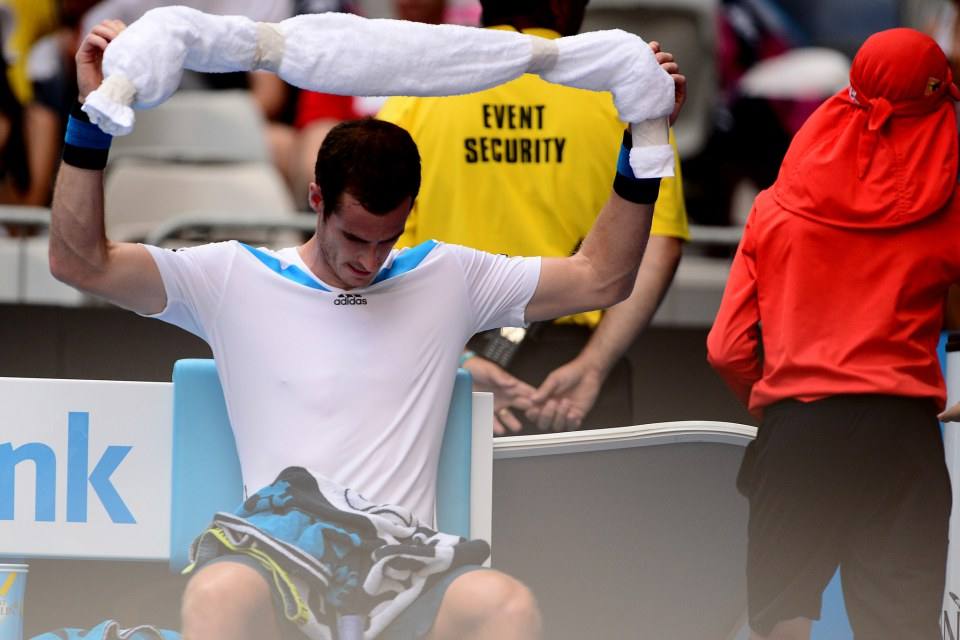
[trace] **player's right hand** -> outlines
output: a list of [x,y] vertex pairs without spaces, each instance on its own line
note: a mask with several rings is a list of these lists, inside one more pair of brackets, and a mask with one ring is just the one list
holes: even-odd
[[85,101],[87,95],[98,88],[103,81],[102,64],[103,53],[108,45],[126,26],[121,20],[104,20],[93,28],[84,38],[75,56],[77,71],[77,79],[79,91],[79,99],[81,103]]

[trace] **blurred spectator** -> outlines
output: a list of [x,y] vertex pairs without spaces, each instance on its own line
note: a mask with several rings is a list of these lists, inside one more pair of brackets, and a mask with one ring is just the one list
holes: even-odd
[[726,225],[732,222],[731,204],[735,189],[744,179],[761,190],[772,183],[790,140],[790,132],[786,129],[771,105],[765,100],[740,98],[737,85],[744,73],[759,61],[777,56],[800,44],[800,35],[782,12],[767,0],[722,0],[719,14],[716,63],[719,89],[712,133],[703,152],[684,162],[688,202],[691,218],[702,225]]
[[[49,204],[55,171],[63,135],[63,124],[77,93],[74,77],[73,56],[78,43],[80,18],[94,4],[94,0],[64,0],[58,4],[58,21],[54,30],[34,42],[26,58],[25,72],[29,85],[22,113],[22,127],[25,156],[23,160],[25,170],[15,172],[21,174],[20,178],[5,182],[0,190],[0,203],[42,206]],[[36,18],[34,10],[23,7],[25,13],[13,12],[15,23],[23,19],[30,22]],[[14,136],[10,141],[16,146],[17,140]],[[16,153],[15,146],[9,152]]]
[[2,30],[3,52],[9,85],[20,105],[26,105],[32,97],[32,90],[27,73],[27,59],[30,49],[37,40],[55,30],[59,23],[58,0],[3,0],[0,4],[0,30]]
[[[602,207],[616,171],[615,155],[625,125],[619,121],[610,95],[551,84],[532,74],[471,95],[436,98],[390,98],[378,116],[407,128],[417,143],[423,160],[423,185],[398,246],[412,246],[431,238],[514,255],[565,256],[574,253]],[[624,353],[652,317],[675,272],[688,228],[679,177],[663,179],[649,241],[631,298],[603,314],[593,312],[513,331],[498,331],[477,338],[470,347],[480,354],[464,359],[478,389],[495,392],[497,433],[533,433],[558,429],[622,426],[634,423],[632,371]],[[551,38],[578,33],[587,0],[482,0],[484,26]],[[539,385],[544,400],[535,402],[532,396]]]
[[[306,91],[289,86],[274,74],[266,72],[251,74],[253,91],[269,120],[267,131],[269,145],[274,163],[294,196],[294,200],[301,209],[308,209],[305,186],[311,180],[304,178],[312,175],[312,164],[309,173],[303,174],[297,170],[304,162],[301,157],[306,146],[308,133],[302,128],[315,117],[326,118],[330,109],[336,115],[344,114],[335,123],[352,117],[350,98]],[[356,4],[347,0],[294,0],[293,15],[333,12],[357,13]],[[322,136],[313,148],[314,160]],[[314,96],[324,96],[328,99],[317,100]],[[286,90],[281,99],[281,87]],[[324,137],[328,128],[323,130]]]
[[[86,13],[83,20],[82,33],[88,32],[103,19],[117,19],[129,25],[148,11],[161,6],[184,5],[209,13],[220,15],[241,15],[256,21],[269,22],[279,22],[297,13],[334,4],[333,0],[273,0],[269,1],[257,0],[102,0]],[[181,88],[192,89],[250,89],[268,121],[290,120],[292,110],[288,107],[290,88],[272,73],[256,72],[251,74],[240,73],[210,74],[185,73]]]
[[0,202],[21,202],[32,187],[26,144],[26,106],[32,101],[33,93],[31,84],[27,74],[27,63],[29,51],[36,41],[57,28],[59,12],[56,0],[6,0],[0,4],[0,45],[2,49],[2,69],[3,77],[0,83]]
[[[274,74],[269,72],[206,74],[187,72],[181,84],[182,89],[198,90],[207,89],[249,89],[267,121],[268,144],[275,164],[282,174],[288,175],[287,161],[292,144],[295,107],[299,90],[287,84]],[[259,22],[279,22],[294,15],[340,10],[345,3],[338,0],[103,0],[84,17],[84,34],[103,19],[119,19],[128,24],[139,18],[147,11],[157,7],[178,4],[187,6],[209,13],[221,15],[242,15]]]
[[831,50],[806,47],[809,41],[794,21],[772,0],[723,0],[718,23],[717,61],[719,89],[712,133],[704,150],[684,163],[691,218],[701,224],[716,225],[741,224],[757,191],[767,188],[774,182],[781,162],[793,136],[810,114],[830,95],[845,84],[849,63],[845,56]]
[[777,5],[767,0],[723,0],[718,25],[717,56],[718,75],[721,94],[725,102],[732,102],[737,84],[744,73],[759,61],[780,55],[793,48],[805,44],[804,36]]
[[[4,148],[5,169],[13,174],[0,187],[0,202],[36,205],[49,205],[56,163],[62,146],[63,124],[77,94],[73,56],[79,41],[79,36],[104,19],[118,19],[129,25],[150,9],[173,4],[183,4],[209,13],[243,15],[258,21],[279,22],[297,13],[328,10],[344,5],[338,0],[178,0],[60,0],[56,29],[33,43],[28,55],[18,54],[13,46],[5,49],[7,59],[24,60],[23,73],[28,82],[26,90],[17,89],[19,81],[18,66],[10,70],[10,87],[15,95],[26,97],[21,111],[14,102],[4,102],[5,125],[11,127],[10,148]],[[291,135],[296,97],[294,90],[272,73],[256,72],[249,74],[185,74],[181,88],[202,89],[246,88],[251,91],[268,123],[268,138],[276,158],[285,158],[282,146]],[[45,24],[44,2],[33,3],[17,1],[4,12],[4,31],[10,31],[20,47]],[[23,158],[19,162],[15,159],[19,148],[16,132],[24,130]],[[21,171],[15,170],[19,163],[25,168]]]
[[23,107],[17,99],[8,79],[6,61],[0,56],[0,116],[0,201],[8,199],[2,195],[8,192],[23,193],[29,188],[30,175],[27,166],[24,136],[25,130],[23,123]]

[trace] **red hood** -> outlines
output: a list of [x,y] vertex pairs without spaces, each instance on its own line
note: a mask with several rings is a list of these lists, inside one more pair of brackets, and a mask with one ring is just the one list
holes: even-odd
[[858,53],[851,70],[851,86],[826,101],[798,131],[784,159],[771,193],[779,205],[796,215],[835,226],[861,228],[889,228],[912,224],[940,210],[951,196],[957,183],[957,127],[953,101],[959,95],[944,55],[932,38],[910,29],[894,29],[871,36]]

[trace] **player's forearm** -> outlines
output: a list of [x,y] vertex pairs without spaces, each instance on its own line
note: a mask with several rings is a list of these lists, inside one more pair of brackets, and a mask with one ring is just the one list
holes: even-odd
[[[660,190],[660,180],[659,175],[669,167],[663,167],[660,157],[664,147],[669,153],[668,131],[664,122],[649,121],[631,126],[631,130],[624,134],[617,161],[617,169],[610,198],[596,220],[579,253],[590,265],[590,274],[602,292],[614,295],[596,308],[609,308],[626,299],[633,291],[637,273],[649,236],[654,206]],[[634,147],[634,140],[639,141],[639,146]]]
[[606,308],[611,307],[626,299],[632,291],[649,236],[653,209],[653,204],[639,204],[628,201],[612,192],[610,197],[583,243],[577,255],[587,263],[596,297],[591,308]]
[[608,309],[579,357],[589,366],[605,377],[614,364],[620,359],[637,337],[649,324],[671,283],[681,256],[682,240],[667,236],[650,236],[630,297],[619,304]]
[[104,268],[106,262],[108,245],[104,230],[103,201],[103,172],[99,170],[82,169],[62,162],[55,187],[51,212],[49,255],[51,272],[58,279],[72,285],[82,288],[84,281]]
[[[550,319],[587,310],[610,308],[628,298],[633,291],[638,269],[648,241],[654,206],[660,189],[660,175],[667,170],[661,164],[642,166],[643,156],[638,153],[638,169],[633,167],[633,147],[630,136],[625,136],[617,163],[617,169],[612,192],[576,255],[565,259],[542,259],[539,284],[526,310],[526,321]],[[656,124],[644,128],[646,139],[656,139]],[[637,178],[637,174],[654,177]]]

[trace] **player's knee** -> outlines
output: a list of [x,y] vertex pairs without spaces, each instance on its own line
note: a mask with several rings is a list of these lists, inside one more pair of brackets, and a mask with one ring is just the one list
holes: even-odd
[[479,570],[462,575],[451,584],[444,599],[444,606],[449,606],[451,612],[459,621],[463,628],[478,628],[494,625],[508,625],[512,628],[529,630],[532,636],[539,634],[541,624],[539,609],[534,596],[528,587],[512,577],[496,571]]
[[266,581],[256,570],[242,564],[223,562],[204,567],[189,581],[184,593],[181,605],[181,615],[184,639],[197,640],[201,638],[229,637],[230,630],[250,624],[257,627],[265,620],[272,620],[272,604],[269,586]]

